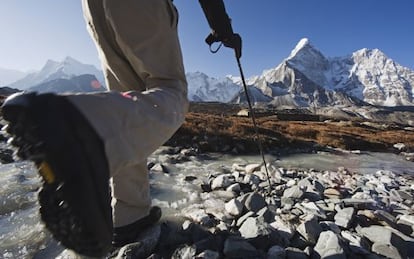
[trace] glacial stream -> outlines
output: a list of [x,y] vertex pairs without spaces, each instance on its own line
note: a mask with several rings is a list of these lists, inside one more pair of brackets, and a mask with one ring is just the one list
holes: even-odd
[[[41,185],[40,180],[32,164],[28,162],[18,162],[0,166],[0,258],[75,258],[68,255],[51,237],[39,220],[37,200],[37,191]],[[173,163],[169,155],[162,152],[156,152],[148,161],[163,164],[168,172],[152,171],[151,180],[153,203],[162,207],[165,217],[173,216],[188,204],[197,202],[200,194],[200,184],[207,179],[209,174],[215,174],[226,168],[231,168],[233,164],[243,165],[261,162],[261,158],[257,156],[234,156],[217,154],[189,157],[189,161]],[[387,170],[399,174],[406,174],[414,176],[413,162],[406,161],[403,157],[387,153],[376,153],[368,152],[364,153],[325,152],[316,154],[299,154],[278,158],[266,155],[267,162],[278,167],[288,168],[312,168],[318,170],[336,170],[340,167],[346,168],[349,172],[356,171],[366,173],[374,173],[379,170]]]

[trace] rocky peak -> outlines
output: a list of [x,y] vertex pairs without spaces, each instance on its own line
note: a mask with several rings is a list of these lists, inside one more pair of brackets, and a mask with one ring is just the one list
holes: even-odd
[[49,71],[54,70],[59,66],[59,62],[54,61],[49,59],[49,61],[48,59],[43,67],[42,67],[41,71]]
[[306,49],[310,49],[314,47],[310,44],[310,42],[308,38],[302,38],[297,44],[296,46],[291,52],[288,58],[289,59],[293,58],[298,55],[299,52],[306,51]]
[[291,64],[297,65],[297,66],[309,68],[311,67],[321,69],[326,69],[329,62],[325,56],[317,49],[313,46],[307,38],[304,38],[299,41],[286,60]]
[[356,51],[352,54],[352,58],[355,64],[362,64],[365,66],[373,68],[374,67],[380,68],[384,68],[385,67],[387,63],[392,65],[395,66],[395,63],[384,54],[384,53],[377,49],[371,49],[363,48],[363,49]]
[[102,71],[98,70],[95,66],[82,63],[78,61],[71,57],[66,57],[63,61],[59,62],[52,60],[48,60],[41,70],[37,72],[32,73],[10,85],[12,87],[20,89],[27,89],[31,87],[57,79],[69,79],[75,76],[86,74],[93,74],[102,84],[104,81]]
[[228,102],[234,98],[236,94],[240,91],[240,86],[233,82],[231,78],[228,77],[219,79],[210,77],[205,74],[201,72],[195,72],[191,73],[187,73],[186,76],[189,85],[188,90],[188,96],[191,101],[211,101]]
[[307,38],[302,38],[298,43],[285,61],[292,68],[300,71],[306,76],[314,81],[314,83],[321,85],[326,85],[326,78],[324,73],[329,67],[329,60],[317,49],[313,46]]
[[375,105],[390,106],[413,105],[414,75],[414,71],[413,71],[398,64],[378,49],[364,49],[354,52],[351,58],[354,64],[349,72],[352,84],[358,83],[363,86],[360,90],[364,100]]

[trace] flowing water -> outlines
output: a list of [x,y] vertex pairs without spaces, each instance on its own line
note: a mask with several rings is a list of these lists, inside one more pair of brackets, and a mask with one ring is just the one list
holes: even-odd
[[414,163],[406,160],[404,157],[390,153],[382,153],[364,152],[350,153],[338,151],[339,152],[321,152],[317,154],[306,154],[292,155],[288,157],[282,158],[278,164],[287,167],[313,168],[319,170],[336,170],[340,167],[344,167],[350,172],[373,173],[379,170],[393,171],[396,174],[409,174],[414,176]]
[[[43,226],[39,219],[37,200],[37,193],[41,183],[32,164],[28,162],[18,162],[0,166],[0,258],[73,258],[64,252],[62,247],[55,243]],[[200,184],[211,174],[219,172],[225,168],[230,168],[234,164],[241,164],[260,163],[262,159],[258,156],[235,156],[215,154],[210,154],[204,157],[193,157],[190,161],[167,165],[169,173],[151,172],[151,178],[153,202],[162,207],[165,215],[173,215],[186,205],[197,202],[200,196],[199,189]],[[374,153],[368,152],[359,154],[339,152],[325,152],[316,154],[298,154],[279,158],[268,156],[266,158],[267,162],[279,167],[290,168],[312,168],[318,170],[329,170],[336,171],[340,166],[349,170],[367,173],[373,173],[379,170],[387,170],[399,174],[405,174],[414,175],[413,162],[406,161],[403,157],[386,153]],[[155,162],[168,160],[168,155],[161,153],[155,153],[149,160]],[[191,175],[191,181],[187,180]]]

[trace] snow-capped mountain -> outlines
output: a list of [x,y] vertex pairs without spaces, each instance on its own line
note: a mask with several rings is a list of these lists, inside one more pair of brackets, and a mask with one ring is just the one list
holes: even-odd
[[310,60],[302,57],[308,53],[317,50],[307,41],[306,46],[300,49],[299,54],[292,58],[288,58],[290,65],[304,73],[309,79],[328,89],[340,91],[374,105],[385,106],[398,106],[413,105],[414,75],[414,71],[403,67],[395,62],[378,49],[362,49],[355,52],[348,56],[344,57],[326,58],[322,56],[315,58],[315,62],[321,62],[320,70],[316,70],[314,66],[303,65]]
[[351,82],[347,82],[334,87],[348,91],[348,88],[352,83],[356,86],[362,83],[363,87],[355,88],[353,92],[357,91],[356,97],[361,93],[365,101],[374,105],[389,106],[401,106],[414,105],[414,71],[413,71],[398,64],[377,49],[370,50],[363,49],[354,53],[348,62],[354,64],[349,71],[348,77]]
[[306,39],[302,39],[287,58],[278,67],[263,72],[261,76],[250,79],[249,83],[261,90],[264,95],[273,97],[273,103],[278,104],[278,99],[288,100],[291,105],[298,106],[317,105],[321,106],[332,105],[348,105],[360,101],[379,106],[401,106],[414,105],[414,71],[401,66],[389,58],[378,49],[361,49],[346,57],[327,58]]
[[240,86],[234,83],[232,79],[227,77],[222,79],[218,79],[210,77],[203,73],[199,72],[195,72],[193,73],[187,73],[186,75],[188,83],[188,97],[190,101],[207,102],[215,101],[216,102],[229,102],[234,99],[240,90]]
[[49,81],[32,87],[27,90],[31,91],[35,91],[40,93],[51,92],[61,93],[68,92],[86,92],[103,91],[106,89],[100,83],[94,75],[84,74],[79,76],[75,76],[69,79],[60,78]]
[[22,78],[28,74],[26,73],[21,71],[15,70],[10,69],[0,68],[0,86],[7,86],[12,83]]
[[[334,106],[343,107],[367,105],[386,106],[414,106],[414,71],[401,66],[388,57],[378,49],[362,49],[344,57],[326,57],[305,38],[300,40],[289,56],[280,63],[277,67],[264,71],[261,75],[252,77],[247,80],[250,97],[255,104],[262,103],[281,108],[314,107]],[[242,89],[240,78],[228,76],[224,79],[212,79],[201,73],[189,74],[189,98],[194,101],[245,102],[245,95]]]
[[34,86],[58,79],[69,79],[73,77],[85,74],[90,74],[95,76],[102,85],[104,83],[104,79],[102,71],[98,70],[95,66],[91,65],[84,64],[70,57],[66,57],[62,62],[57,62],[52,60],[48,60],[42,69],[38,72],[32,73],[21,79],[9,85],[11,87],[20,89],[24,90],[30,88]]
[[[326,57],[305,38],[300,40],[296,46],[287,57],[277,67],[266,70],[260,75],[254,76],[247,80],[249,93],[253,102],[283,108],[312,107],[345,107],[366,105],[387,106],[414,106],[414,71],[398,64],[377,49],[362,49],[343,57]],[[223,78],[213,78],[200,72],[186,74],[189,88],[188,96],[191,101],[214,102],[246,102],[240,77],[234,76],[227,76]],[[30,74],[14,83],[7,85],[13,88],[26,89],[34,87],[51,90],[57,79],[67,79],[86,74],[94,75],[103,86],[104,81],[102,72],[93,66],[80,63],[73,58],[67,57],[64,61],[60,62],[49,60],[41,71]],[[65,87],[57,87],[57,91],[67,88],[65,83]],[[89,84],[84,87],[89,88]]]

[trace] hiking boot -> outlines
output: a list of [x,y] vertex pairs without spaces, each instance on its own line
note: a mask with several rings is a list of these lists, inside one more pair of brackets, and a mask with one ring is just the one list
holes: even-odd
[[149,215],[146,216],[128,225],[114,228],[113,241],[112,243],[114,248],[118,248],[131,243],[136,242],[139,235],[147,229],[153,226],[158,222],[162,215],[161,208],[157,207],[158,206],[153,206],[150,210]]
[[61,242],[64,246],[86,256],[98,257],[106,255],[111,248],[113,230],[112,223],[112,214],[110,202],[109,171],[103,143],[86,119],[65,97],[52,94],[21,93],[10,96],[2,107],[3,118],[9,122],[6,128],[13,138],[9,141],[18,148],[17,155],[23,159],[33,161],[37,167],[39,174],[43,179],[43,185],[38,195],[41,218],[44,222],[46,227],[53,235],[56,240]]

